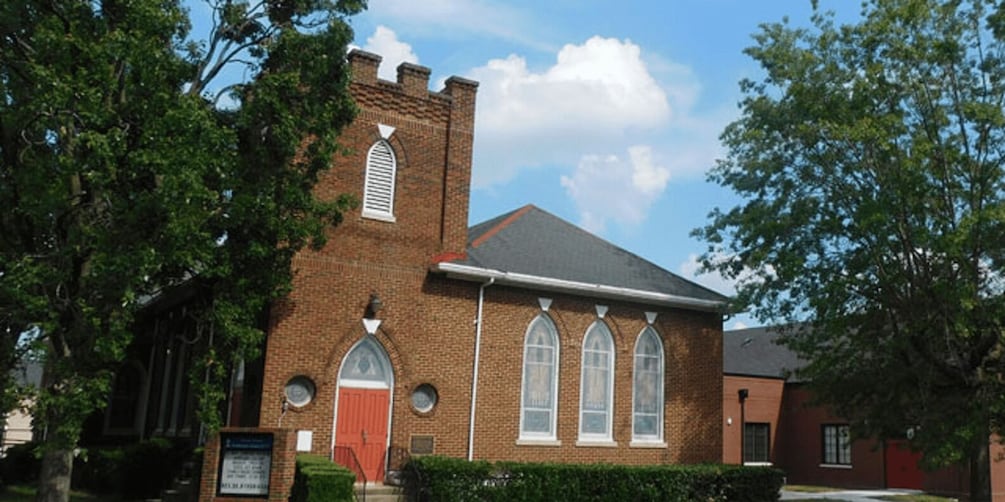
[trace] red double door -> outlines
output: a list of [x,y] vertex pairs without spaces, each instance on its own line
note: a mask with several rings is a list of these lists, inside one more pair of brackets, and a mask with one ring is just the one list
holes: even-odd
[[[342,387],[339,392],[336,433],[336,446],[348,447],[354,452],[368,482],[383,481],[384,471],[387,447],[388,431],[389,389],[375,389]],[[338,463],[345,463],[345,459],[335,458]]]
[[905,441],[888,441],[885,450],[886,482],[887,488],[922,489],[924,484],[924,474],[918,465],[921,458],[921,453],[911,451]]

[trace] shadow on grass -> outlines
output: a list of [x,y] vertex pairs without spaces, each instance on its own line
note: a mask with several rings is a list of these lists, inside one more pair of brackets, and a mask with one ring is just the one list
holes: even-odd
[[[0,487],[0,502],[34,502],[36,493],[36,487],[27,485],[11,485],[13,486]],[[120,502],[121,499],[112,495],[98,495],[74,490],[71,493],[70,502]]]

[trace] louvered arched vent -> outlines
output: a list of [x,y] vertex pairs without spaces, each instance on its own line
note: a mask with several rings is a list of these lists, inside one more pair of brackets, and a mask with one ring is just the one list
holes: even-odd
[[387,141],[380,140],[370,148],[367,158],[363,203],[363,216],[392,221],[394,220],[393,209],[396,167],[396,160],[393,151]]

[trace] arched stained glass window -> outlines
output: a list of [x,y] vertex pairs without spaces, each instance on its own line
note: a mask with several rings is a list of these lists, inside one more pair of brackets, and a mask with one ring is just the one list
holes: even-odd
[[613,337],[607,325],[598,320],[588,329],[583,342],[579,439],[608,441],[612,439],[612,429],[614,350]]
[[340,371],[339,377],[341,385],[353,387],[372,387],[385,388],[390,387],[392,379],[392,373],[387,355],[383,348],[373,336],[367,336],[355,345],[347,356]]
[[529,326],[525,336],[521,404],[520,437],[524,439],[540,439],[551,440],[556,438],[557,384],[558,353],[559,351],[557,330],[552,322],[546,315],[542,314],[533,320]]
[[116,373],[106,409],[105,424],[105,432],[109,434],[129,434],[137,432],[139,416],[139,408],[146,377],[146,373],[142,365],[135,361],[130,361],[123,364]]
[[661,442],[663,438],[663,417],[664,399],[663,392],[664,366],[663,347],[660,337],[652,327],[646,327],[640,334],[636,342],[634,354],[633,403],[633,441],[652,442]]

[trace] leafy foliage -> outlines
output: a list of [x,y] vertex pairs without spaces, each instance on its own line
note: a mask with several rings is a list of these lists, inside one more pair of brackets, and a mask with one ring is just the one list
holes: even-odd
[[[235,358],[252,355],[262,337],[258,321],[269,302],[289,290],[291,257],[301,247],[323,244],[326,230],[353,201],[345,196],[321,202],[311,190],[337,150],[336,135],[352,118],[355,110],[345,91],[348,81],[344,52],[352,33],[344,19],[365,7],[361,0],[273,0],[258,4],[229,0],[208,2],[215,22],[203,41],[190,36],[188,13],[178,0],[9,0],[0,4],[0,208],[0,375],[6,375],[26,350],[36,353],[46,364],[46,383],[37,394],[35,418],[48,428],[50,447],[66,451],[76,443],[84,417],[106,402],[111,376],[132,338],[131,325],[138,310],[162,289],[188,281],[198,288],[215,339],[199,368],[202,420],[211,427],[220,423],[215,406],[221,396],[210,393]],[[222,82],[228,72],[245,77],[237,82]],[[36,334],[27,342],[17,342],[24,332]]]
[[721,135],[729,154],[711,171],[710,180],[732,189],[747,200],[736,208],[711,213],[711,224],[694,232],[710,242],[704,265],[740,280],[738,307],[751,307],[762,321],[805,322],[808,329],[790,333],[786,342],[811,363],[801,373],[813,383],[820,399],[853,420],[857,433],[889,437],[914,431],[912,443],[932,465],[972,460],[980,467],[990,432],[999,432],[1005,400],[1000,376],[1005,368],[1005,281],[1001,273],[1005,258],[1005,50],[1002,15],[991,1],[875,0],[865,3],[860,23],[836,27],[829,15],[815,14],[813,29],[795,29],[783,23],[764,25],[747,53],[764,67],[763,80],[743,80],[742,115]]
[[356,477],[354,473],[324,457],[316,455],[301,454],[297,456],[295,477],[290,500],[294,502],[349,501],[355,500],[354,485],[356,481]]
[[406,467],[408,473],[406,490],[411,499],[423,501],[446,501],[573,500],[596,501],[651,500],[690,502],[695,501],[738,501],[761,502],[778,500],[783,480],[783,472],[772,468],[716,465],[673,465],[629,466],[602,464],[564,464],[470,461],[447,457],[414,457]]

